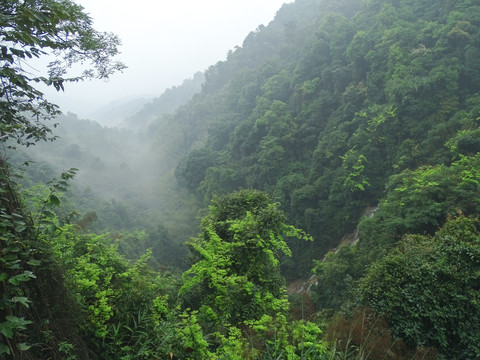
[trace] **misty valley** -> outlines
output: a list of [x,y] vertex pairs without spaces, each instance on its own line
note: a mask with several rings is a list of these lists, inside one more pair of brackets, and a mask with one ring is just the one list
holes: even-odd
[[[150,99],[134,98],[107,104],[89,119],[70,112],[63,113],[42,93],[39,83],[65,92],[79,80],[106,79],[126,66],[114,60],[121,43],[115,35],[96,31],[86,10],[71,0],[7,1],[0,3],[0,185],[0,359],[130,360],[137,359],[327,359],[480,359],[480,61],[480,2],[469,0],[297,0],[282,6],[268,25],[259,25],[224,59]],[[26,69],[28,59],[45,57],[47,50],[60,59],[48,65],[48,76],[36,76]],[[78,62],[88,68],[79,78],[68,78],[67,68]]]

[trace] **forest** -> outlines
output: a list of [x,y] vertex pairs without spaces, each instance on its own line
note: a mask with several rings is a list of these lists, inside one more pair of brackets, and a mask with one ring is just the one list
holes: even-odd
[[[139,359],[284,359],[289,360],[480,359],[480,61],[480,4],[475,0],[298,0],[281,6],[273,21],[254,30],[222,60],[165,91],[134,115],[125,115],[120,127],[110,128],[71,113],[64,114],[40,91],[39,83],[62,91],[67,84],[90,78],[106,79],[126,66],[114,60],[121,42],[114,34],[97,32],[83,8],[70,0],[4,1],[0,5],[0,359],[130,360]],[[48,66],[48,75],[36,77],[24,69],[28,59],[42,58],[49,52],[59,58]],[[79,77],[69,77],[67,68],[79,62],[87,68]]]

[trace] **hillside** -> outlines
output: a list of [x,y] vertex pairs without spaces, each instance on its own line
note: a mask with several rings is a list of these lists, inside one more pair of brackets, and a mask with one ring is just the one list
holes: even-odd
[[174,113],[179,107],[188,103],[195,94],[201,91],[202,85],[204,81],[204,74],[200,72],[196,72],[191,79],[184,80],[181,85],[172,87],[168,89],[160,96],[147,103],[140,110],[124,119],[123,123],[124,126],[138,130],[146,129],[150,122],[163,116],[164,115]]
[[[208,201],[212,195],[226,193],[242,187],[264,190],[280,202],[289,219],[315,237],[315,242],[304,251],[306,257],[319,258],[345,234],[352,231],[366,206],[376,206],[385,195],[385,187],[390,176],[425,165],[448,164],[454,159],[446,144],[458,133],[460,138],[477,129],[478,66],[476,61],[478,28],[477,8],[462,2],[435,1],[427,6],[400,2],[336,2],[334,6],[326,1],[299,1],[281,9],[272,24],[249,34],[242,47],[231,53],[227,61],[212,66],[206,74],[207,81],[200,96],[174,116],[171,121],[174,131],[182,135],[174,144],[193,149],[176,167],[178,182]],[[165,142],[160,133],[157,142]]]
[[[76,170],[64,172],[58,180],[45,184],[49,167],[36,167],[37,176],[23,180],[24,187],[43,182],[43,192],[29,193],[14,181],[8,163],[0,162],[2,232],[10,235],[0,238],[3,248],[0,277],[9,295],[0,306],[0,335],[6,340],[0,354],[23,348],[33,358],[26,344],[38,343],[47,356],[70,356],[88,359],[273,359],[474,359],[480,357],[480,199],[480,6],[472,1],[429,0],[298,0],[281,8],[272,22],[253,31],[226,58],[177,88],[173,88],[128,120],[137,130],[109,130],[89,121],[67,118],[58,145],[45,144],[45,159],[62,168],[70,164],[80,168],[76,177],[110,202],[107,207],[95,196],[62,195]],[[287,295],[287,282],[309,279],[308,290]],[[65,304],[42,290],[56,287],[69,296]],[[82,211],[78,218],[68,216],[60,203]],[[72,307],[70,316],[52,309]],[[62,318],[68,318],[68,332],[62,331]],[[10,157],[23,159],[15,149]],[[47,272],[62,274],[52,280]]]

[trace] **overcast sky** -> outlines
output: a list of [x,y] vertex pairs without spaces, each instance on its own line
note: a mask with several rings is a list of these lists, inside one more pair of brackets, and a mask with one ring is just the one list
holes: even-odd
[[266,25],[272,20],[280,7],[291,0],[138,0],[132,1],[106,0],[76,0],[94,20],[94,26],[97,30],[112,32],[118,35],[122,42],[120,59],[129,67],[122,73],[116,74],[107,82],[98,80],[81,83],[68,84],[63,95],[48,92],[49,99],[60,105],[64,111],[72,111],[86,117],[92,108],[101,106],[117,99],[147,96],[159,96],[166,88],[181,84],[184,79],[191,78],[196,71],[203,71],[217,62],[225,59],[228,51],[242,45],[244,38],[261,24]]

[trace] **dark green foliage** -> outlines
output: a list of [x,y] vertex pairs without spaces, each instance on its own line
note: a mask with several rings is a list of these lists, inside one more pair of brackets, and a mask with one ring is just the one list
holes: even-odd
[[331,310],[339,310],[346,300],[350,298],[356,287],[355,280],[362,276],[364,272],[362,265],[361,258],[358,253],[357,248],[348,244],[340,246],[334,253],[327,254],[323,260],[317,262],[315,270],[318,280],[318,286],[313,288],[314,297],[314,301],[318,309]]
[[32,245],[34,234],[31,219],[24,213],[21,202],[17,193],[16,184],[11,180],[8,165],[0,159],[0,235],[0,281],[2,289],[2,294],[0,300],[0,358],[7,354],[14,356],[22,350],[26,350],[29,346],[20,340],[20,332],[26,330],[26,326],[33,322],[24,318],[25,308],[29,308],[31,300],[26,296],[24,283],[36,278],[32,268],[41,264],[35,257],[36,249]]
[[422,233],[433,234],[449,215],[454,215],[460,212],[466,215],[478,215],[480,211],[480,205],[477,194],[480,190],[480,154],[470,157],[464,157],[448,166],[441,165],[433,167],[423,167],[413,171],[407,170],[391,178],[387,186],[388,194],[381,204],[373,219],[366,219],[360,226],[363,234],[362,239],[371,246],[380,243],[384,246],[393,243],[406,233]]
[[[61,193],[66,190],[68,183],[75,174],[74,168],[62,174],[58,180],[50,182],[50,186],[41,198],[31,199],[32,203],[36,204],[35,213],[30,213],[22,200],[18,185],[13,180],[8,164],[1,160],[0,175],[1,190],[0,225],[0,280],[2,288],[2,297],[0,301],[0,356],[2,360],[7,353],[11,358],[34,359],[41,353],[44,357],[58,356],[61,343],[75,344],[78,354],[88,357],[89,351],[78,328],[82,321],[76,317],[77,311],[67,296],[61,277],[62,270],[51,263],[50,250],[40,239],[44,235],[53,233],[60,224],[53,211],[60,203]],[[38,344],[34,351],[32,344]],[[38,354],[32,357],[33,352]]]
[[387,187],[387,194],[372,217],[363,218],[359,225],[359,242],[353,247],[349,244],[341,246],[335,254],[329,254],[324,262],[317,262],[316,269],[320,285],[315,289],[316,305],[323,308],[338,310],[342,305],[347,305],[355,296],[355,290],[358,280],[365,275],[367,267],[387,254],[394,245],[407,233],[434,234],[447,218],[461,213],[476,217],[480,212],[478,197],[480,180],[479,167],[479,154],[472,157],[464,157],[448,166],[424,167],[413,171],[407,170],[398,175],[392,176]]
[[449,358],[456,359],[477,358],[480,354],[479,342],[480,326],[480,290],[479,283],[480,263],[479,259],[480,249],[480,235],[478,221],[462,217],[448,221],[433,237],[419,236],[409,236],[400,242],[393,252],[372,267],[360,284],[361,301],[378,312],[384,314],[394,333],[404,339],[411,345],[433,346]]
[[[302,259],[321,256],[358,222],[362,209],[377,204],[382,197],[390,176],[425,165],[434,165],[452,162],[452,156],[445,144],[458,133],[449,146],[458,153],[472,156],[478,150],[475,135],[478,128],[477,84],[469,79],[475,66],[470,58],[477,47],[480,22],[478,5],[443,1],[426,4],[388,2],[348,2],[333,5],[328,1],[309,2],[301,1],[283,8],[273,23],[249,35],[242,46],[230,54],[227,62],[218,63],[208,71],[204,89],[199,98],[217,99],[215,113],[208,121],[210,130],[203,149],[188,155],[177,171],[180,180],[208,201],[214,193],[227,193],[241,187],[252,187],[265,191],[280,200],[288,218],[312,234],[317,242],[316,249],[303,249]],[[197,161],[201,171],[185,172],[183,166],[200,154],[208,154],[208,162]],[[288,50],[289,56],[279,58],[274,47],[258,48],[266,38]],[[286,40],[303,36],[303,42],[290,42]],[[292,173],[301,180],[292,183]],[[301,14],[304,20],[301,26],[297,16]],[[180,113],[175,116],[180,122],[183,118]],[[284,27],[280,36],[281,23]]]
[[180,162],[175,171],[176,175],[180,182],[190,190],[195,191],[199,187],[200,183],[205,177],[208,168],[213,166],[216,162],[215,155],[207,149],[201,149],[189,153],[187,157]]

